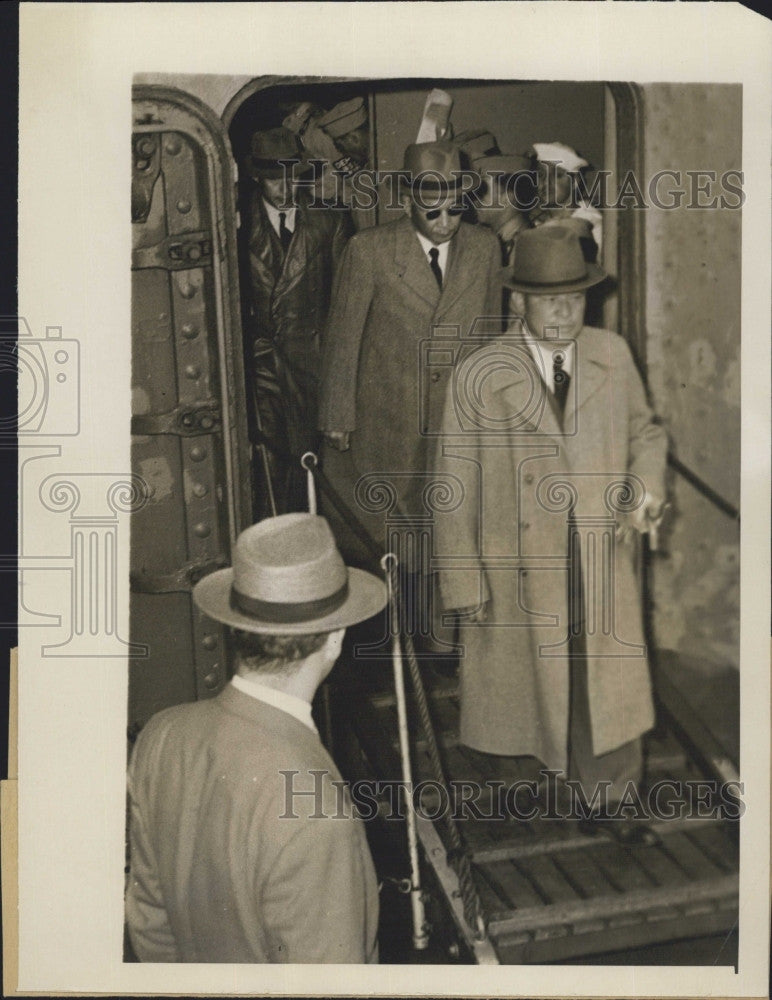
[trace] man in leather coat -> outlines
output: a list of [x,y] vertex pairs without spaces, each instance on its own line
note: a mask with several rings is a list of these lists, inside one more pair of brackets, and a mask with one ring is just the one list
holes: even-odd
[[254,133],[244,167],[256,184],[250,202],[246,255],[248,263],[247,302],[245,332],[254,435],[260,452],[256,472],[256,516],[306,508],[302,472],[299,464],[272,451],[270,446],[296,457],[316,447],[321,338],[327,313],[334,265],[353,229],[348,210],[313,205],[313,187],[302,182],[311,165],[302,163],[300,144],[296,136],[285,127]]

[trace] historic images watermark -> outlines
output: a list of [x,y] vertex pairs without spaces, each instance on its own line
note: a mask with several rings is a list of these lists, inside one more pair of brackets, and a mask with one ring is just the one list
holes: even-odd
[[680,822],[691,820],[739,821],[745,813],[744,782],[737,780],[718,781],[661,779],[644,788],[630,780],[620,798],[609,799],[610,781],[600,781],[589,789],[559,770],[545,768],[540,771],[541,781],[523,779],[508,783],[503,780],[452,780],[445,784],[435,780],[425,780],[409,784],[399,779],[387,780],[363,779],[351,783],[335,778],[325,769],[312,769],[306,772],[290,769],[281,771],[284,795],[282,819],[297,819],[301,802],[305,803],[304,816],[308,815],[308,807],[313,803],[312,819],[349,819],[355,816],[367,822],[378,818],[390,821],[405,820],[409,808],[426,820],[451,819],[456,822],[481,820],[554,821],[570,820],[581,821],[593,817],[611,821]]
[[[560,169],[555,163],[541,164],[547,174],[546,178],[533,169],[508,175],[501,171],[488,172],[483,176],[472,170],[451,171],[459,183],[453,198],[471,211],[484,204],[487,209],[514,208],[526,213],[552,207],[577,208],[582,203],[591,204],[602,210],[653,209],[661,210],[694,209],[741,209],[745,202],[744,173],[736,168],[720,172],[707,169],[660,169],[646,177],[640,177],[632,170],[617,178],[610,170],[597,170],[589,185],[581,173],[569,174],[566,194],[558,183]],[[411,196],[422,210],[431,210],[447,200],[447,178],[430,169],[414,176],[409,171],[361,169],[353,173],[339,170],[327,171],[327,160],[310,159],[311,172],[303,176],[294,176],[294,161],[283,161],[287,181],[297,190],[305,188],[311,196],[309,207],[321,209],[348,208],[369,212],[380,205],[391,211],[401,208],[404,192],[410,184]],[[322,176],[334,178],[334,192],[320,194]],[[433,188],[420,187],[424,182]]]
[[[46,326],[45,337],[35,337],[25,317],[13,317],[0,320],[0,346],[6,367],[18,378],[18,414],[14,427],[2,428],[0,444],[20,449],[19,474],[20,520],[18,564],[12,568],[18,573],[20,628],[43,627],[61,629],[61,640],[40,644],[43,657],[78,657],[147,656],[146,647],[128,642],[118,634],[118,597],[121,581],[127,577],[119,565],[119,534],[128,530],[127,515],[143,506],[147,499],[147,483],[132,473],[82,473],[55,461],[53,472],[49,460],[61,458],[64,445],[81,433],[81,345],[77,338],[64,336],[61,326]],[[35,610],[36,580],[52,573],[66,573],[69,583],[60,615]],[[60,546],[52,549],[50,533],[24,531],[27,521],[34,512],[36,526],[47,512],[58,516],[64,536]]]

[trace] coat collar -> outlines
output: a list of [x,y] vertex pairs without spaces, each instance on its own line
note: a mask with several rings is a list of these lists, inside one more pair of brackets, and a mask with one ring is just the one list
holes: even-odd
[[524,388],[529,392],[529,398],[533,398],[535,387],[543,388],[546,394],[543,407],[533,407],[532,417],[524,422],[523,429],[561,438],[572,437],[576,431],[579,412],[607,381],[610,369],[608,339],[601,331],[584,326],[577,339],[574,361],[574,368],[566,404],[562,428],[560,423],[551,393],[545,388],[538,368],[526,343],[522,340],[522,349],[518,353],[518,363],[510,365],[502,370],[497,380],[496,390],[511,398],[511,402],[506,404],[509,412],[518,412]]
[[476,277],[475,263],[468,253],[468,228],[463,222],[450,243],[447,268],[441,293],[410,219],[406,217],[395,222],[395,265],[399,276],[412,291],[433,307],[438,317],[452,307]]

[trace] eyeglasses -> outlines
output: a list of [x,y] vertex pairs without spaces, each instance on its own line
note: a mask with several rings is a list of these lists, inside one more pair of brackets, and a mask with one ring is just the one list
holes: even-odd
[[[433,221],[439,218],[443,209],[436,209],[424,210],[419,207],[419,211],[423,214],[428,221]],[[463,206],[452,206],[444,210],[451,217],[457,217],[462,215],[465,210]]]

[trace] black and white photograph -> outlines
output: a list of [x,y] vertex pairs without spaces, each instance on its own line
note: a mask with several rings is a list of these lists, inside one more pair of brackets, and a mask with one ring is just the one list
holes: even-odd
[[[750,12],[707,5],[457,4],[27,5],[22,18],[20,234],[20,548],[19,988],[198,993],[666,996],[760,996],[768,974],[769,786],[769,430],[769,31]],[[55,251],[37,249],[43,167],[33,156],[70,97],[75,158],[55,181],[51,237],[69,227],[69,263],[34,307],[27,293]],[[84,60],[42,110],[33,67],[59,32],[82,41]],[[40,934],[63,927],[59,878],[76,879],[69,920],[96,957],[37,957]],[[44,764],[30,744],[44,730],[68,749]],[[55,810],[69,816],[54,850],[41,824]],[[40,908],[45,872],[58,870],[52,905]],[[488,50],[499,30],[512,56]],[[143,28],[159,34],[143,52]]]

